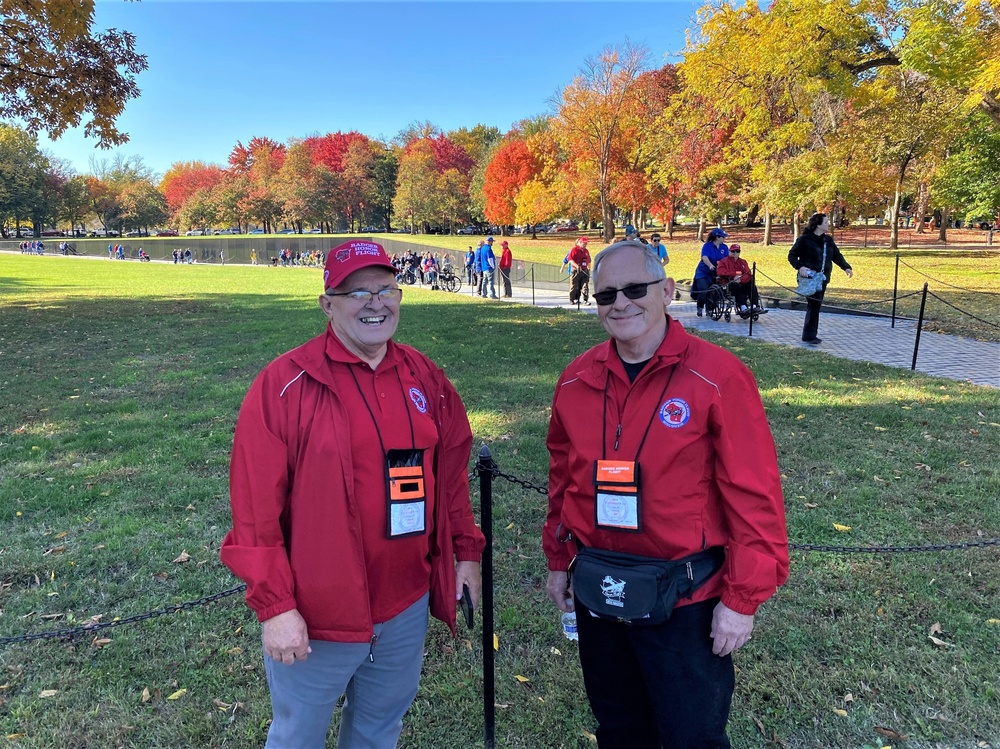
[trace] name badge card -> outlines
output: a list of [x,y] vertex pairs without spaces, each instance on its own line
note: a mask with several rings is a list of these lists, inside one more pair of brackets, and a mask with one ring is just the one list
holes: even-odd
[[386,463],[387,536],[391,539],[421,534],[425,531],[426,500],[422,462],[423,450],[389,450]]
[[641,532],[641,509],[639,485],[639,466],[636,461],[596,460],[594,472],[594,484],[596,488],[595,515],[595,524],[599,529],[633,532]]

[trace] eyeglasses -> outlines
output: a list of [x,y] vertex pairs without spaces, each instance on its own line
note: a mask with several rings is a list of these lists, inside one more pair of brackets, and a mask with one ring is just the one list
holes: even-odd
[[649,286],[660,283],[665,279],[659,279],[643,283],[633,283],[621,288],[609,289],[604,290],[594,293],[593,297],[597,304],[601,306],[607,306],[612,304],[616,301],[618,293],[621,292],[630,300],[635,300],[643,298],[647,295]]
[[332,297],[346,297],[352,301],[362,302],[366,304],[372,301],[376,295],[384,305],[397,302],[401,299],[402,293],[402,288],[386,288],[375,292],[364,290],[356,290],[342,293],[326,292],[326,295]]

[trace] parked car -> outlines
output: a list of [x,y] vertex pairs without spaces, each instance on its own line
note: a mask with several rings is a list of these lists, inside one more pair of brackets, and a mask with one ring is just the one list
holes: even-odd
[[578,224],[572,222],[568,224],[562,224],[555,227],[554,232],[574,232],[579,230]]
[[140,237],[145,235],[141,230],[131,230],[124,235],[129,238],[136,237]]
[[284,228],[274,233],[279,234],[294,234],[296,230],[288,228]]
[[162,237],[174,237],[178,236],[178,232],[176,230],[167,229],[153,232],[153,236]]
[[264,229],[260,228],[254,228],[249,231],[248,234],[263,234],[265,233]]
[[464,235],[475,235],[480,233],[478,228],[470,225],[471,226],[466,226],[460,229],[458,229],[457,234]]
[[185,236],[203,236],[203,231],[199,229],[193,229],[185,231]]

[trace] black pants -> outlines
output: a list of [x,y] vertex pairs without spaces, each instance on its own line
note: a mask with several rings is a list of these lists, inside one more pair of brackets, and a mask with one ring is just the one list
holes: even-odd
[[729,749],[730,744],[725,731],[735,682],[732,656],[719,657],[712,653],[711,624],[713,611],[719,599],[678,607],[666,624],[651,626],[628,625],[594,618],[580,602],[576,601],[580,657],[588,699],[599,725],[596,733],[599,749]]
[[816,338],[818,331],[818,323],[820,310],[825,293],[826,283],[824,283],[822,289],[816,293],[806,298],[807,307],[802,334],[802,341],[808,341]]
[[581,268],[573,271],[571,278],[571,287],[569,297],[570,304],[575,304],[579,302],[582,293],[585,304],[589,297],[589,280],[590,276],[589,271]]
[[500,274],[503,286],[503,297],[509,298],[512,297],[512,289],[510,277],[510,268],[506,269],[500,269]]
[[699,310],[706,306],[706,292],[714,282],[714,279],[707,277],[697,277],[693,280],[690,295],[696,302]]

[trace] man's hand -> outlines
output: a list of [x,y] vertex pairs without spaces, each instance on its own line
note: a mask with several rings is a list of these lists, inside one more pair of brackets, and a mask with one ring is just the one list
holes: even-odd
[[754,625],[754,616],[737,613],[720,602],[714,609],[712,626],[710,635],[713,639],[713,654],[720,656],[726,656],[745,644],[750,638]]
[[298,660],[304,661],[311,652],[306,624],[304,620],[297,610],[293,609],[264,621],[262,626],[264,651],[274,661],[289,665]]
[[558,609],[564,612],[571,612],[575,610],[572,587],[569,583],[569,577],[567,571],[550,571],[548,577],[546,587],[546,594],[554,603]]
[[463,592],[463,585],[468,585],[473,608],[478,610],[482,586],[481,579],[481,567],[480,563],[471,561],[461,561],[456,563],[456,601],[461,599]]
[[853,273],[852,269],[846,269],[845,272],[849,279],[853,277]]

